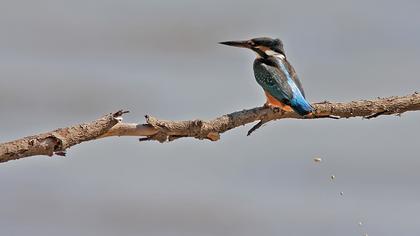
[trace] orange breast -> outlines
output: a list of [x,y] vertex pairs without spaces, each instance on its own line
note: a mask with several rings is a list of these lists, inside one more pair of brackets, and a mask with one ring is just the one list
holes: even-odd
[[267,103],[268,105],[278,107],[285,111],[289,111],[290,112],[294,110],[290,107],[290,106],[283,103],[279,101],[268,93],[266,90],[265,93],[267,99]]

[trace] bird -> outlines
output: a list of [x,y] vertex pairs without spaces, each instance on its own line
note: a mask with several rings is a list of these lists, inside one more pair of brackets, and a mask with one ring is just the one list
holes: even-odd
[[295,70],[287,59],[283,45],[283,43],[279,38],[261,37],[248,40],[232,41],[219,42],[220,44],[237,47],[250,49],[256,53],[256,58],[253,64],[254,75],[257,82],[263,89],[266,97],[266,106],[279,109],[290,112],[293,111],[300,115],[300,116],[307,117],[312,115],[314,109],[305,97],[305,93]]

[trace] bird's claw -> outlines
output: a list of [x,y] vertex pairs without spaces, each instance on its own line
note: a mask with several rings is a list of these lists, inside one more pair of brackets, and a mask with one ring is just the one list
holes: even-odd
[[265,108],[267,108],[271,110],[275,113],[277,113],[281,111],[281,108],[276,106],[274,106],[268,103],[266,103],[262,106]]

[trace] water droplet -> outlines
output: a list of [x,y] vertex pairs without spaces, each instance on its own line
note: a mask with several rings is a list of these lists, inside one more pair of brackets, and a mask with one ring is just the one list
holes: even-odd
[[318,157],[317,157],[313,159],[314,161],[314,162],[318,163],[322,162],[322,158]]
[[331,175],[330,177],[332,181],[333,180],[336,178],[335,175]]

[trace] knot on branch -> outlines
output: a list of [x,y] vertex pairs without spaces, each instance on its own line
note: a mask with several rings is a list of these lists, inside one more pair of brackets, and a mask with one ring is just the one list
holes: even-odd
[[159,124],[158,120],[155,118],[147,115],[145,116],[147,124],[151,125],[153,128],[157,130],[156,134],[154,134],[145,138],[141,138],[139,139],[140,141],[153,140],[159,141],[161,143],[167,141],[169,136],[164,126],[160,125]]
[[159,120],[154,117],[146,115],[145,117],[147,123],[157,130],[156,134],[151,135],[146,138],[141,138],[140,141],[151,140],[155,140],[161,143],[168,141],[172,141],[179,138],[184,137],[193,137],[201,140],[204,139],[208,139],[212,141],[216,141],[220,139],[220,135],[219,132],[213,130],[211,125],[206,122],[202,120],[182,121],[171,121]]
[[38,149],[46,155],[51,156],[52,156],[57,152],[61,152],[65,150],[63,147],[65,143],[65,137],[63,137],[58,133],[53,131],[52,133],[36,136],[38,137],[29,138],[28,143],[28,147],[24,149],[26,151],[25,152],[30,150],[34,148],[40,148]]

